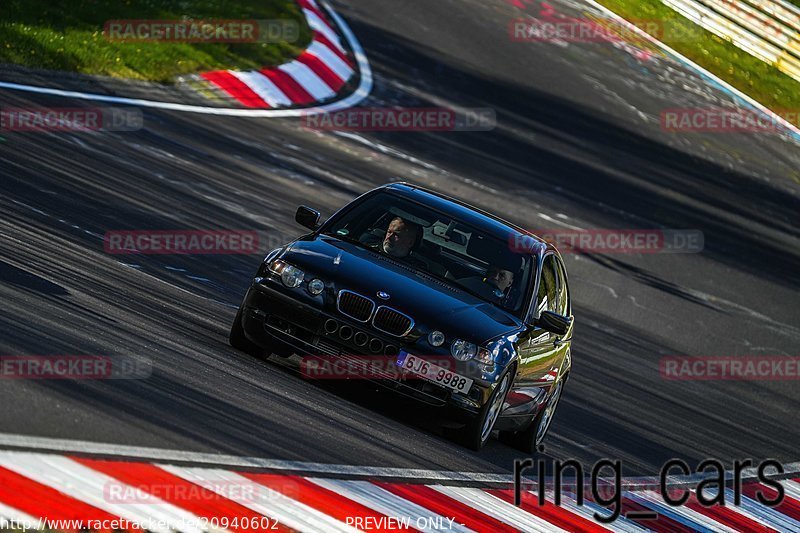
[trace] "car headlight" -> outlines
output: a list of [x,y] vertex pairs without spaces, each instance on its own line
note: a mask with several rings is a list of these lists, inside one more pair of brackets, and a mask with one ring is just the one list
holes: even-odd
[[311,280],[308,284],[308,290],[311,295],[317,296],[323,292],[325,287],[324,282],[320,279],[316,278]]
[[[489,365],[494,363],[494,357],[497,353],[494,353],[485,348],[479,348],[475,359],[481,363],[486,364],[484,365]],[[494,352],[498,352],[495,348]]]
[[467,361],[473,358],[477,353],[477,346],[474,344],[457,338],[451,345],[451,353],[453,357],[460,361]]
[[430,332],[428,336],[428,341],[432,346],[437,347],[441,346],[445,341],[445,336],[441,331],[435,330]]
[[304,278],[304,272],[300,269],[289,264],[281,260],[275,260],[270,264],[269,269],[274,274],[279,275],[284,285],[290,288],[295,288],[301,285]]

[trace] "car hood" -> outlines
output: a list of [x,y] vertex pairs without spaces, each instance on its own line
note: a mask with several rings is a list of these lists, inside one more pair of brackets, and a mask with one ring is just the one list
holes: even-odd
[[[433,277],[421,275],[393,260],[352,243],[329,236],[318,236],[299,240],[291,244],[281,256],[284,260],[306,271],[308,276],[318,276],[334,285],[336,292],[342,289],[352,290],[370,298],[378,305],[385,305],[396,309],[414,318],[417,327],[424,331],[439,329],[449,336],[480,343],[520,328],[522,324],[519,319],[497,307]],[[376,296],[380,290],[391,295],[387,301]]]

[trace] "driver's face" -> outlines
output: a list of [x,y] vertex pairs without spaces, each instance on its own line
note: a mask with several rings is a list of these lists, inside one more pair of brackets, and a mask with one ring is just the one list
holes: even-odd
[[493,285],[499,290],[504,291],[513,283],[514,277],[513,273],[511,271],[502,269],[492,268],[487,272],[487,281]]
[[389,255],[395,257],[406,257],[409,253],[414,243],[415,237],[414,232],[411,227],[401,220],[393,220],[389,226],[383,244],[384,251]]

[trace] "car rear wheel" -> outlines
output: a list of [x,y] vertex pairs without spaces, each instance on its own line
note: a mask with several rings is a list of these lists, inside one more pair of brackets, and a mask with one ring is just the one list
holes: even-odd
[[482,408],[477,416],[465,426],[462,432],[462,441],[465,446],[476,451],[481,450],[491,436],[492,431],[501,411],[506,397],[510,388],[513,377],[513,366],[503,374],[493,392],[489,400]]
[[246,336],[242,324],[242,308],[240,307],[233,322],[229,336],[229,344],[236,349],[257,357],[261,357],[265,354],[265,350],[249,340]]
[[500,436],[500,440],[506,444],[526,453],[530,454],[535,453],[537,448],[543,441],[546,436],[553,419],[562,393],[565,380],[561,379],[557,383],[553,392],[545,405],[537,414],[530,426],[526,429],[517,433],[505,432],[501,432]]

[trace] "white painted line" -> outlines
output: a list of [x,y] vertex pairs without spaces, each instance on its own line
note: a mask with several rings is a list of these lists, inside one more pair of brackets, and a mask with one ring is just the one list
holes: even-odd
[[545,520],[480,489],[457,487],[449,487],[432,485],[431,488],[487,515],[495,518],[523,532],[538,533],[563,532],[566,531]]
[[324,63],[340,77],[347,82],[355,71],[328,47],[323,43],[319,41],[313,41],[306,51],[320,59]]
[[[100,472],[95,471],[65,457],[55,456],[46,456],[21,452],[0,452],[0,466],[43,484],[116,516],[140,523],[150,523],[150,528],[168,533],[172,530],[182,531],[188,533],[203,533],[200,529],[191,526],[199,523],[199,518],[193,514],[154,497],[153,503],[113,502],[106,498],[106,488],[112,486],[120,486],[122,493],[134,494],[136,489]],[[167,529],[158,529],[159,523],[168,524]]]
[[[219,454],[113,444],[69,439],[58,439],[14,434],[0,433],[0,447],[10,447],[41,451],[103,456],[161,462],[174,462],[259,469],[280,472],[295,472],[311,475],[347,476],[374,479],[406,479],[433,483],[446,482],[488,485],[510,485],[514,482],[511,474],[450,471],[376,466],[363,466],[321,463]],[[657,478],[647,477],[627,477],[623,479],[626,489],[635,490],[637,486],[656,486],[659,482]],[[668,486],[684,484],[694,485],[704,477],[694,475],[668,477]],[[787,477],[800,476],[800,461],[782,465]],[[745,469],[741,475],[744,481],[756,478],[756,469]],[[733,479],[732,472],[726,472],[726,479]],[[533,479],[523,478],[526,483],[533,483]]]
[[254,481],[235,473],[217,469],[183,468],[166,465],[158,465],[163,469],[187,481],[197,484],[256,512],[275,519],[282,524],[295,530],[313,533],[324,531],[351,533],[359,531],[309,506],[262,485],[256,493],[248,493],[246,497],[236,488],[255,484]]
[[310,94],[318,101],[332,97],[337,93],[306,65],[297,61],[296,61],[279,66],[278,69],[288,74],[293,78]]
[[658,513],[701,533],[714,533],[718,531],[729,533],[737,533],[737,531],[726,526],[709,517],[706,516],[685,506],[675,507],[668,505],[660,494],[658,494],[653,491],[643,491],[641,492],[625,492],[623,496],[628,499],[644,506]]
[[464,472],[438,471],[419,469],[342,465],[252,457],[233,456],[229,455],[99,443],[77,440],[67,440],[0,433],[0,446],[23,448],[31,450],[37,450],[142,459],[161,462],[171,461],[210,465],[260,469],[281,472],[300,472],[316,475],[339,475],[380,479],[386,478],[427,480],[432,482],[441,481],[458,481],[482,483],[512,483],[511,474],[492,474]]
[[347,52],[342,45],[339,37],[337,33],[323,20],[315,13],[312,11],[307,9],[303,9],[303,12],[311,29],[318,31],[322,34],[343,52]]
[[233,71],[229,71],[232,75],[236,77],[251,89],[271,107],[286,106],[290,106],[292,103],[291,99],[287,96],[267,77],[257,71],[243,72]]
[[800,142],[800,128],[792,124],[781,117],[753,98],[744,93],[667,45],[631,23],[616,13],[595,1],[596,0],[583,0],[588,4],[602,11],[612,18],[626,25],[629,29],[660,48],[666,51],[714,82],[751,105],[777,122],[796,135],[792,137],[796,142]]
[[279,109],[259,110],[209,107],[111,96],[5,82],[0,82],[0,88],[78,99],[177,111],[220,116],[229,116],[255,118],[276,118],[299,117],[339,111],[358,105],[370,94],[373,86],[373,77],[370,65],[364,50],[348,25],[338,14],[323,3],[328,12],[344,35],[356,59],[361,77],[359,87],[348,97],[326,105],[300,109]]
[[312,482],[387,516],[401,519],[409,519],[409,526],[413,528],[419,528],[423,531],[438,531],[437,524],[442,524],[449,531],[471,532],[471,530],[454,521],[450,529],[447,518],[392,493],[378,486],[366,481],[344,481],[323,479],[307,478]]

